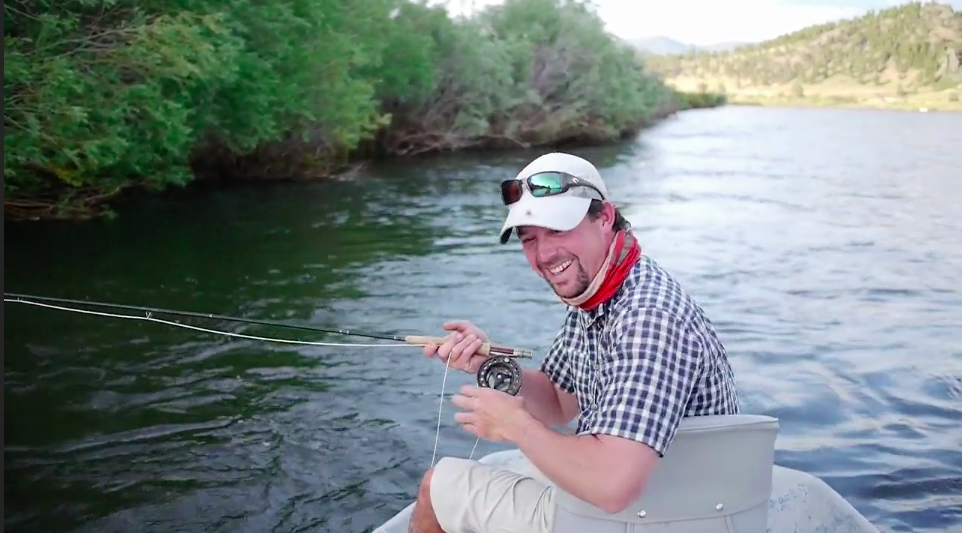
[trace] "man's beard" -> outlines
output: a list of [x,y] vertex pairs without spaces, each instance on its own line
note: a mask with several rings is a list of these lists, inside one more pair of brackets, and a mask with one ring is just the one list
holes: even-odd
[[[578,271],[573,286],[565,292],[563,292],[550,281],[546,280],[549,285],[558,297],[570,299],[577,297],[586,291],[590,285],[591,280],[579,261],[577,265]],[[573,265],[568,268],[572,268],[575,266]]]

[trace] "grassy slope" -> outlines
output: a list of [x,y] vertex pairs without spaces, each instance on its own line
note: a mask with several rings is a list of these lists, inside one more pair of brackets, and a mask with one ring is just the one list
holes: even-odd
[[681,91],[717,91],[727,93],[730,103],[866,106],[917,109],[962,110],[962,14],[946,5],[911,3],[855,18],[811,27],[772,40],[726,52],[655,56],[645,58],[650,67],[662,74],[670,85]]

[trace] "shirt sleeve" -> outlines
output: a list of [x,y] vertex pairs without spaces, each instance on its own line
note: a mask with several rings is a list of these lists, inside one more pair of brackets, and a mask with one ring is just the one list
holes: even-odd
[[664,454],[675,435],[679,423],[686,411],[689,398],[701,370],[701,344],[698,338],[677,318],[660,309],[636,308],[628,311],[612,324],[609,342],[612,347],[603,366],[601,387],[597,409],[588,428],[588,433],[612,435],[644,443],[654,449],[660,456]]
[[575,394],[574,380],[571,369],[571,362],[566,352],[565,347],[571,344],[570,340],[573,334],[573,330],[571,326],[572,316],[570,312],[542,362],[540,369],[548,378],[554,384],[562,390],[570,394]]

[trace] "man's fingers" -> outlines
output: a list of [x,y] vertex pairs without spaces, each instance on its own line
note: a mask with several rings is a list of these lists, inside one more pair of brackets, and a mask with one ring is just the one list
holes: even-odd
[[439,347],[437,344],[430,343],[423,347],[423,352],[426,357],[430,358],[437,354]]
[[457,412],[454,417],[457,422],[463,424],[474,424],[476,416],[474,413],[468,412]]
[[438,348],[438,354],[442,360],[446,360],[452,356],[452,351],[456,346],[459,339],[459,334],[451,334]]
[[454,405],[460,408],[466,409],[470,409],[472,407],[473,401],[472,399],[466,396],[462,395],[454,395],[451,400]]
[[446,336],[446,340],[439,345],[429,345],[424,348],[425,357],[432,357],[435,352],[439,359],[451,367],[470,373],[475,373],[481,362],[475,356],[483,344],[482,334],[470,321],[462,320],[452,320],[442,324],[443,329],[452,332]]
[[461,350],[459,341],[460,341],[461,334],[458,335],[449,340],[444,343],[444,348],[446,352],[446,358],[450,358],[452,361],[452,363],[457,363],[460,356]]
[[457,354],[454,361],[457,365],[457,367],[463,369],[467,367],[469,361],[474,354],[474,352],[471,348],[473,341],[476,337],[472,335],[468,335],[459,341],[455,346],[452,352]]
[[468,351],[471,346],[478,342],[478,337],[473,334],[467,334],[463,339],[458,342],[458,345],[461,349],[461,353],[473,353],[473,351]]
[[481,339],[476,337],[469,345],[466,349],[467,352],[472,354],[472,356],[477,355],[483,343]]

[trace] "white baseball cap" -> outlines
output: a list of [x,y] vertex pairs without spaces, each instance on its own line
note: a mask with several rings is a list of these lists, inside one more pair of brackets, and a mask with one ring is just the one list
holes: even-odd
[[[543,155],[534,160],[518,173],[515,179],[524,180],[536,174],[548,172],[556,172],[570,175],[583,180],[598,190],[580,186],[572,187],[564,193],[541,197],[533,196],[527,185],[523,184],[521,199],[511,205],[500,235],[500,244],[505,244],[510,237],[513,229],[522,226],[537,226],[559,231],[567,231],[576,227],[584,218],[588,210],[592,199],[607,200],[608,193],[604,182],[595,166],[585,159],[566,153],[555,152]],[[601,193],[600,199],[597,191]]]

